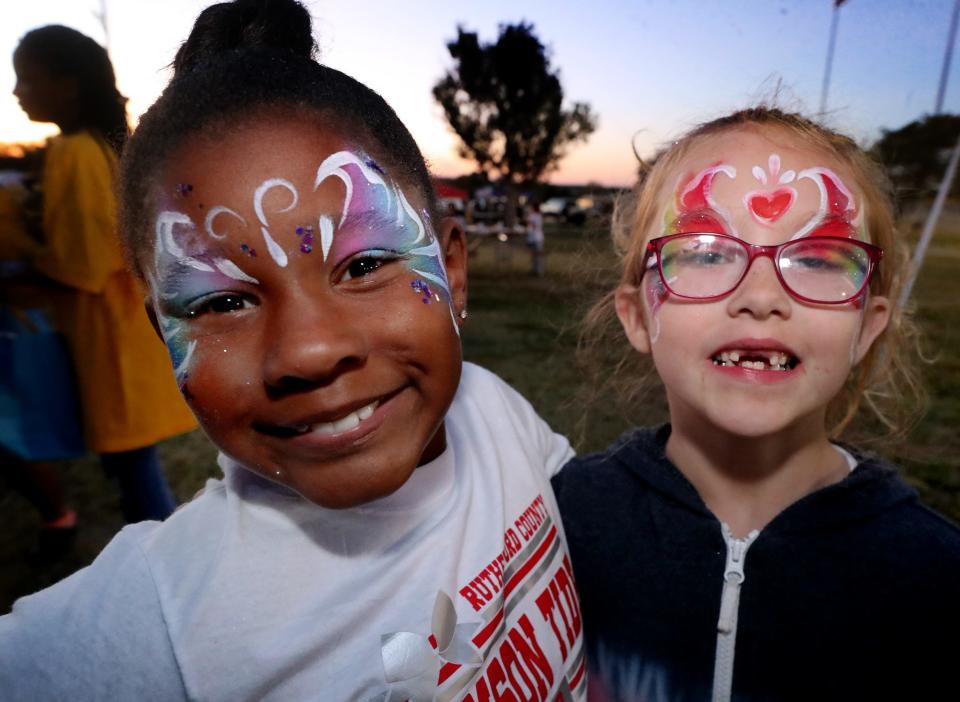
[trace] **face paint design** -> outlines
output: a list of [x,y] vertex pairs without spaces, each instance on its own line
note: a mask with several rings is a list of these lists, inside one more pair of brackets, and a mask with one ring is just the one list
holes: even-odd
[[295,230],[296,235],[301,238],[300,249],[302,253],[308,254],[312,252],[314,239],[313,236],[314,230],[311,224],[306,226],[298,226]]
[[775,182],[783,187],[772,190],[756,190],[748,192],[744,197],[744,205],[757,222],[765,225],[769,225],[778,220],[790,209],[797,197],[797,193],[794,188],[787,185],[796,179],[796,171],[790,170],[780,173],[781,164],[779,155],[771,154],[768,160],[769,175],[759,166],[753,166],[752,173],[755,179],[762,185],[768,185]]
[[[345,150],[330,155],[319,165],[312,185],[315,192],[331,177],[340,180],[344,187],[344,201],[338,218],[325,214],[317,215],[321,257],[335,267],[356,256],[401,261],[420,278],[418,291],[426,303],[442,300],[437,291],[443,290],[453,327],[459,335],[439,240],[434,232],[427,211],[416,212],[397,183],[393,181],[369,158]],[[147,277],[154,293],[156,315],[182,388],[198,343],[190,335],[190,322],[193,311],[207,295],[234,288],[237,281],[253,286],[260,283],[229,259],[218,255],[215,243],[228,236],[217,229],[224,219],[234,219],[245,230],[248,221],[235,210],[223,205],[210,208],[202,224],[207,241],[196,231],[191,217],[175,210],[163,210],[157,216],[153,275]],[[261,183],[253,193],[252,204],[270,259],[283,269],[289,265],[288,254],[270,231],[270,214],[263,205],[269,192],[280,189],[290,198],[276,213],[288,212],[297,207],[301,199],[295,183],[283,178],[270,178]],[[294,234],[300,251],[306,255],[314,251],[314,226],[309,224],[296,227]],[[256,248],[242,242],[239,249],[248,256],[257,257]]]
[[736,179],[737,171],[732,165],[719,163],[709,167],[688,179],[681,179],[681,183],[677,188],[675,197],[667,208],[664,217],[665,233],[730,233],[733,229],[729,213],[714,200],[711,192],[714,180],[721,173],[732,179]]
[[[798,198],[797,185],[806,179],[816,187],[819,197],[817,210],[790,239],[822,236],[855,237],[868,241],[862,208],[858,208],[855,197],[839,176],[829,168],[816,166],[804,169],[798,173],[792,169],[783,170],[780,155],[773,153],[768,156],[766,169],[756,164],[750,171],[752,178],[765,188],[747,191],[742,197],[743,206],[755,222],[770,227],[789,212]],[[703,233],[718,233],[739,236],[729,213],[715,199],[712,191],[716,179],[721,173],[736,182],[738,174],[735,166],[721,162],[710,166],[693,175],[681,178],[664,212],[664,234]],[[653,261],[646,277],[644,293],[652,324],[651,343],[655,343],[659,335],[659,311],[669,295]],[[862,307],[863,299],[852,300],[854,307]]]
[[[327,178],[334,177],[343,181],[346,190],[340,219],[336,224],[328,215],[320,215],[319,224],[324,259],[329,258],[336,232],[336,249],[332,254],[337,262],[363,250],[390,252],[400,255],[410,270],[444,290],[449,302],[449,286],[438,239],[432,229],[427,211],[416,213],[397,183],[385,180],[378,166],[369,159],[344,150],[330,155],[318,168],[314,189],[318,188]],[[358,172],[362,177],[357,184],[351,176],[350,172]]]
[[[854,196],[836,173],[825,167],[806,168],[798,173],[791,169],[781,172],[781,160],[778,154],[770,154],[766,171],[759,166],[754,166],[750,174],[762,185],[779,184],[780,188],[748,191],[743,198],[744,207],[757,222],[769,226],[787,214],[797,199],[797,189],[787,184],[808,180],[819,190],[819,204],[817,211],[792,238],[796,239],[806,236],[854,236],[868,242],[862,210],[857,207]],[[733,180],[737,178],[736,168],[728,164],[717,164],[707,168],[690,178],[681,180],[673,200],[664,213],[664,230],[667,234],[690,233],[723,233],[738,236],[729,213],[716,202],[711,191],[715,179],[721,172]]]
[[649,311],[652,328],[649,335],[651,344],[656,344],[659,339],[660,333],[660,325],[659,312],[669,295],[664,283],[655,269],[649,272],[645,278],[644,291],[647,307]]
[[859,236],[860,240],[869,241],[863,223],[862,211],[857,208],[853,195],[836,173],[827,168],[814,167],[799,171],[798,180],[809,179],[817,186],[820,198],[817,212],[791,239],[796,239],[807,236],[827,236],[850,237]]
[[425,281],[418,279],[410,283],[411,287],[415,293],[422,296],[422,302],[425,304],[429,304],[434,300],[438,302],[440,301],[439,295],[432,291],[429,285]]

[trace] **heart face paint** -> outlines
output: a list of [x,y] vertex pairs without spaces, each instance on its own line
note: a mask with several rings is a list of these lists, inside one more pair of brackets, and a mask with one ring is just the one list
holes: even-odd
[[[755,222],[771,226],[790,212],[798,198],[797,184],[808,180],[815,188],[818,196],[816,210],[792,235],[794,239],[806,236],[855,236],[868,242],[863,214],[850,190],[833,170],[819,165],[797,171],[791,169],[781,172],[781,157],[773,152],[768,158],[768,170],[755,165],[749,170],[752,177],[762,185],[780,187],[749,190],[742,195],[742,206]],[[738,236],[736,208],[726,207],[715,197],[715,182],[721,173],[735,183],[724,184],[724,193],[746,176],[739,175],[736,167],[730,163],[720,162],[679,180],[674,195],[664,212],[664,234],[687,233],[725,233]]]
[[776,183],[782,186],[773,190],[757,190],[749,192],[744,196],[744,205],[757,221],[763,224],[771,224],[781,218],[790,208],[796,199],[796,189],[785,185],[794,181],[796,177],[795,171],[788,170],[781,174],[780,170],[781,162],[778,154],[771,154],[768,159],[769,176],[760,166],[754,166],[751,171],[755,179],[764,185],[772,184],[776,178]]

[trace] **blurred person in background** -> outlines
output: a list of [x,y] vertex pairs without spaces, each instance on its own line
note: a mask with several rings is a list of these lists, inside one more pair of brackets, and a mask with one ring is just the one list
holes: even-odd
[[[17,79],[14,94],[31,121],[55,123],[61,132],[47,141],[39,182],[39,247],[30,261],[32,281],[44,284],[54,302],[56,323],[64,336],[74,364],[86,449],[100,454],[103,469],[119,483],[123,515],[128,522],[166,518],[176,506],[158,457],[156,442],[193,429],[196,425],[176,386],[169,360],[145,313],[141,287],[125,266],[117,234],[117,210],[114,187],[119,154],[128,135],[124,98],[116,88],[114,70],[106,50],[90,38],[66,26],[50,25],[26,33],[12,56]],[[8,481],[38,507],[47,529],[75,530],[76,515],[66,504],[54,470],[49,464],[5,462]]]

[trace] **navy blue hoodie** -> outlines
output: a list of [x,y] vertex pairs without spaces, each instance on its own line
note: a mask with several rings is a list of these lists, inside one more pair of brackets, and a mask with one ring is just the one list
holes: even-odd
[[[784,510],[761,531],[744,556],[733,661],[732,700],[805,700],[960,699],[960,529],[924,506],[888,463],[858,454],[858,467],[844,480],[808,495]],[[707,508],[693,486],[664,455],[670,426],[632,431],[604,452],[574,459],[553,480],[569,545],[581,602],[594,701],[711,700],[727,548],[719,521]]]

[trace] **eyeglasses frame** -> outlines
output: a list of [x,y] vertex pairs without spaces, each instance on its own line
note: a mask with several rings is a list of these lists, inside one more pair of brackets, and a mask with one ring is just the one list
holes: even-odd
[[[787,284],[782,274],[778,261],[779,252],[784,248],[799,243],[803,239],[792,239],[776,245],[757,245],[728,234],[705,232],[688,232],[663,236],[652,239],[648,242],[642,264],[641,280],[648,270],[649,259],[655,255],[657,272],[666,289],[673,295],[685,299],[703,301],[715,301],[732,294],[741,284],[748,274],[755,260],[762,257],[771,259],[778,279],[782,287],[790,296],[799,301],[816,305],[842,305],[858,299],[868,288],[874,274],[878,268],[884,253],[882,248],[872,244],[848,237],[812,237],[817,240],[840,241],[854,244],[868,253],[868,269],[861,286],[854,295],[840,301],[823,301],[809,298],[798,293]],[[662,248],[669,242],[680,238],[705,235],[731,240],[747,250],[748,256],[747,264],[743,272],[734,285],[724,293],[705,297],[685,295],[675,292],[671,287],[662,269]]]

